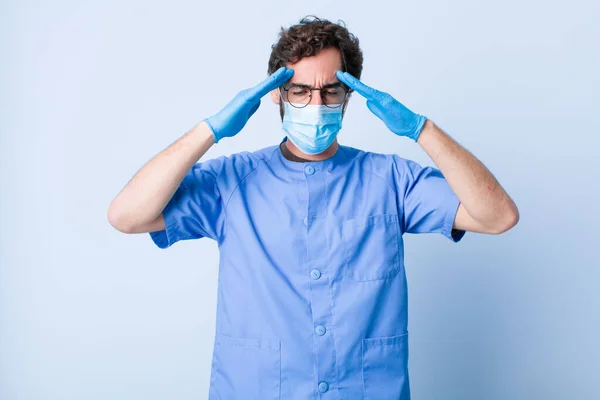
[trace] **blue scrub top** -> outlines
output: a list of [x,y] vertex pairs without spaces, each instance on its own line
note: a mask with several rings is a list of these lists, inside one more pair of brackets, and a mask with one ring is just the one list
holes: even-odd
[[438,168],[425,167],[396,155],[373,153],[341,145],[332,158],[317,162],[296,162],[285,159],[277,145],[252,152],[244,152],[200,162],[193,166],[163,211],[166,230],[149,233],[157,247],[166,248],[178,241],[208,237],[217,241],[220,252],[216,325],[209,394],[209,399],[409,399],[407,307],[407,286],[403,260],[403,233],[440,233],[457,243],[466,231],[451,231],[459,202]]

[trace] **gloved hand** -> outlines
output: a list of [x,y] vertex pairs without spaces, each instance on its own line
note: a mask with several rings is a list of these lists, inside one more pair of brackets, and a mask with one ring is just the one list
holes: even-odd
[[231,137],[237,134],[245,125],[249,119],[256,111],[259,107],[263,96],[286,82],[293,76],[294,70],[288,69],[284,66],[277,70],[263,81],[251,88],[240,91],[223,109],[213,116],[204,119],[211,129],[215,138],[215,144],[224,137]]
[[411,138],[416,142],[427,118],[421,115],[414,113],[387,93],[376,90],[366,85],[347,72],[337,70],[336,75],[340,81],[344,83],[367,99],[367,106],[372,113],[382,120],[391,131],[400,136],[405,136]]

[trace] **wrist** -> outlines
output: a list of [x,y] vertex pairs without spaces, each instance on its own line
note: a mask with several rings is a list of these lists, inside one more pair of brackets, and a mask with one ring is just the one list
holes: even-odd
[[215,134],[214,129],[207,120],[206,118],[200,122],[194,130],[197,135],[199,140],[204,144],[209,144],[211,145],[217,143],[219,139]]
[[429,130],[431,126],[432,122],[424,116],[417,114],[416,115],[417,123],[414,131],[415,133],[410,137],[416,142],[418,142],[421,136],[426,129]]
[[210,120],[211,120],[212,117],[207,117],[209,118],[204,118],[201,123],[205,123],[208,129],[211,133],[214,140],[214,143],[218,143],[221,138],[217,135],[217,132]]

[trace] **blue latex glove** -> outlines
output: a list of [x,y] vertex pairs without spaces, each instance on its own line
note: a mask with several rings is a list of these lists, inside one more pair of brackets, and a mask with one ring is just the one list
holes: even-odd
[[256,111],[259,107],[263,96],[286,82],[294,75],[294,69],[288,69],[284,66],[277,70],[263,81],[251,88],[240,91],[223,109],[213,116],[204,119],[212,130],[216,144],[224,137],[232,137],[242,130],[249,119]]
[[366,85],[347,72],[343,72],[339,70],[335,73],[339,80],[366,98],[367,100],[366,104],[370,111],[383,121],[391,131],[400,136],[405,136],[412,139],[416,142],[427,118],[421,115],[414,113],[387,93],[376,90]]

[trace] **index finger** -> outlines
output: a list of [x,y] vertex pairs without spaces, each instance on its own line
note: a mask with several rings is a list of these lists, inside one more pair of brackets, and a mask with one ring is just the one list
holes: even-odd
[[347,72],[337,71],[336,75],[338,79],[350,87],[369,100],[372,99],[377,91],[363,83],[359,80]]
[[294,69],[288,69],[284,66],[283,66],[257,85],[250,89],[250,94],[249,99],[252,100],[260,99],[261,98],[272,90],[277,88],[282,85],[286,82],[292,77],[294,73]]

